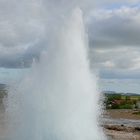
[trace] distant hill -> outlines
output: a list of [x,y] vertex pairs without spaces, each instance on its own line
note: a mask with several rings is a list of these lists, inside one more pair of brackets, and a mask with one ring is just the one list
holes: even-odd
[[116,94],[116,92],[114,91],[102,91],[103,94],[107,94],[105,93],[110,94]]
[[106,94],[117,94],[127,96],[140,96],[140,94],[134,93],[125,93],[121,92],[120,94],[120,92],[110,91],[104,91],[101,93]]
[[123,95],[130,96],[140,96],[140,94],[134,93],[126,93]]
[[8,93],[6,87],[7,87],[6,84],[0,84],[0,99],[2,99],[8,95]]
[[6,87],[6,84],[0,84],[0,90],[3,89],[7,88]]

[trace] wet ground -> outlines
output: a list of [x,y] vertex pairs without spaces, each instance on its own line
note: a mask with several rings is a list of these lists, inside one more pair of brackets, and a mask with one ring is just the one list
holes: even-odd
[[104,124],[117,125],[121,125],[135,127],[140,127],[140,120],[124,119],[120,118],[121,119],[108,118],[104,118]]
[[136,113],[140,111],[138,110],[110,110],[106,111],[104,116],[103,119],[103,124],[106,129],[104,129],[105,133],[108,135],[108,139],[111,140],[140,140],[140,115]]
[[[103,118],[103,121],[102,126],[103,124],[104,128],[106,124],[106,128],[104,130],[104,131],[107,135],[108,136],[108,140],[140,140],[140,130],[136,131],[132,128],[140,128],[140,115],[136,115],[135,112],[139,111],[137,110],[110,110],[106,111]],[[1,100],[0,107],[0,140],[10,140],[11,134],[13,127],[8,123],[7,118],[5,112],[5,108]],[[129,128],[131,129],[126,129]]]

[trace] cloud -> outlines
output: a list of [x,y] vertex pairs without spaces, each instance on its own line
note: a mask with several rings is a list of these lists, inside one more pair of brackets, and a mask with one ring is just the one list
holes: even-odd
[[113,46],[139,46],[140,42],[140,31],[139,27],[140,21],[140,8],[136,7],[122,7],[118,9],[106,10],[101,10],[93,12],[90,18],[88,18],[92,21],[89,21],[90,38],[90,42],[93,43],[95,43],[95,46],[101,47],[102,46],[108,46],[106,47]]
[[16,0],[10,0],[12,1],[6,0],[1,0],[0,3],[0,44],[5,47],[19,46],[22,45],[30,43],[37,40],[42,37],[45,29],[44,22],[42,22],[42,16],[43,12],[39,6],[40,5],[36,5],[35,1],[30,2],[32,1],[27,2],[26,0],[21,1],[20,3]]
[[[138,4],[140,0],[124,0],[123,2],[120,0],[116,0],[112,2],[112,0],[99,1],[95,1],[95,3],[91,0],[71,0],[73,1],[65,0],[51,0],[53,1],[45,0],[23,0],[19,2],[18,0],[0,0],[0,67],[8,67],[6,68],[14,67],[18,68],[23,66],[29,67],[32,62],[32,58],[38,58],[41,52],[48,44],[47,40],[51,37],[51,31],[56,31],[64,17],[69,15],[68,14],[70,10],[78,5],[85,11],[89,11],[85,14],[85,18],[87,22],[86,25],[88,31],[90,48],[90,53],[91,63],[94,68],[98,68],[101,72],[101,77],[120,77],[120,75],[123,77],[135,77],[139,74],[140,66],[140,27],[139,29],[140,21],[140,7]],[[125,76],[125,72],[127,73]]]
[[25,63],[25,67],[30,65],[28,64],[32,62],[33,57],[38,57],[40,53],[41,50],[47,46],[48,39],[49,39],[54,36],[51,36],[51,32],[55,31],[56,33],[56,28],[60,26],[61,20],[64,20],[64,16],[68,16],[69,12],[73,7],[77,7],[79,4],[82,9],[87,9],[87,8],[90,4],[93,1],[89,0],[70,0],[72,1],[66,0],[59,0],[61,1],[55,0],[37,0],[39,1],[33,0],[21,0],[20,2],[17,0],[0,0],[0,67],[19,67]]
[[37,57],[44,46],[46,42],[45,41],[47,27],[46,26],[46,20],[47,20],[46,16],[46,12],[43,7],[43,5],[40,1],[36,2],[35,0],[31,0],[27,1],[28,0],[23,0],[19,2],[18,0],[0,0],[0,67],[21,67],[21,65],[25,64],[25,66],[29,66],[32,61],[33,57]]
[[[89,41],[91,49],[90,54],[92,62],[93,67],[95,67],[99,68],[102,74],[100,75],[107,77],[120,77],[119,75],[126,78],[127,76],[132,78],[139,74],[138,70],[140,70],[140,31],[139,27],[140,21],[140,8],[136,6],[137,7],[130,7],[122,6],[124,7],[109,9],[104,9],[96,11],[94,11],[91,15],[88,20]],[[126,74],[124,73],[130,73],[128,74],[124,75]],[[107,72],[102,72],[105,71]],[[109,76],[104,76],[107,75]]]
[[90,50],[91,55],[90,55],[92,67],[95,68],[96,68],[100,71],[101,77],[110,78],[140,78],[140,48],[138,47],[128,47],[108,48],[104,47],[106,48],[91,48],[91,52]]

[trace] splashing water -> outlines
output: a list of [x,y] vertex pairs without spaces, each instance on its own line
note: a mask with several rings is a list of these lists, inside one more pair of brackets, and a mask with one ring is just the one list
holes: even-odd
[[42,53],[39,63],[34,63],[31,69],[31,73],[23,80],[18,88],[17,94],[15,94],[17,108],[12,107],[10,106],[8,110],[14,114],[12,120],[18,121],[13,138],[12,140],[103,140],[105,139],[101,129],[98,125],[98,117],[100,112],[100,108],[98,104],[99,99],[99,95],[97,91],[96,78],[90,71],[89,65],[88,54],[87,56],[88,48],[88,41],[84,26],[81,10],[77,8],[73,11],[71,16],[67,17],[67,19],[57,32],[55,32],[49,41],[49,46],[46,53]]

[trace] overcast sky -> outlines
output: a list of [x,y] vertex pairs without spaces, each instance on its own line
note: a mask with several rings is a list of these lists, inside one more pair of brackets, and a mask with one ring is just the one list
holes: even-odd
[[[140,17],[140,0],[124,0],[122,3],[122,0],[103,0],[105,1],[98,0],[92,1],[94,0],[78,0],[69,2],[68,0],[51,0],[49,3],[49,0],[38,0],[40,1],[32,0],[21,0],[20,2],[17,0],[0,0],[0,67],[9,68],[14,68],[29,67],[31,63],[33,58],[38,58],[41,52],[47,45],[48,29],[52,22],[58,19],[53,19],[49,20],[48,11],[52,12],[54,14],[61,14],[68,9],[78,5],[82,8],[85,14],[85,19],[88,35],[89,36],[90,54],[91,62],[92,66],[97,68],[100,72],[100,77],[104,79],[140,79]],[[69,7],[63,6],[68,3]]]

